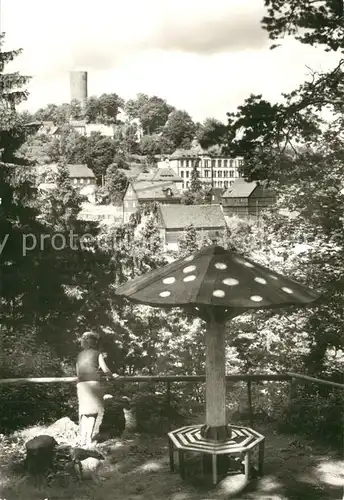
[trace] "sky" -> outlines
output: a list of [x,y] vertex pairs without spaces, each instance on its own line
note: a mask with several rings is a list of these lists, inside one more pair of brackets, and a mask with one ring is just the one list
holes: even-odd
[[268,37],[260,26],[260,21],[265,12],[264,0],[1,0],[1,31],[6,33],[5,49],[22,48],[23,52],[8,68],[33,77],[28,87],[31,96],[22,108],[33,111],[50,103],[58,104],[70,101],[69,70],[88,70],[88,95],[114,92],[128,100],[140,92],[161,97],[177,108],[185,110],[198,122],[210,116],[226,121],[226,112],[235,110],[251,93],[260,94],[273,101],[279,100],[282,92],[288,92],[303,82],[309,73],[309,67],[315,70],[326,70],[337,62],[337,56],[298,43],[293,40],[286,40],[281,48],[270,50]]

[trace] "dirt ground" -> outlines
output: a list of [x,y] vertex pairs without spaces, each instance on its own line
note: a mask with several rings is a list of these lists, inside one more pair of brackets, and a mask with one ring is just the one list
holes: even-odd
[[178,473],[170,473],[166,436],[157,438],[137,434],[129,439],[115,439],[97,446],[105,457],[98,470],[91,472],[93,467],[89,467],[88,476],[81,484],[71,479],[66,483],[61,484],[55,483],[49,487],[43,482],[36,484],[20,468],[25,441],[34,435],[48,433],[47,428],[35,428],[15,435],[10,439],[3,437],[0,450],[0,499],[13,500],[60,500],[64,499],[85,500],[214,500],[222,499],[243,500],[343,500],[344,472],[344,463],[343,456],[328,447],[308,441],[298,436],[277,434],[271,427],[255,427],[266,436],[265,473],[263,478],[254,480],[246,485],[242,474],[225,478],[214,489],[203,484],[193,476],[183,482]]

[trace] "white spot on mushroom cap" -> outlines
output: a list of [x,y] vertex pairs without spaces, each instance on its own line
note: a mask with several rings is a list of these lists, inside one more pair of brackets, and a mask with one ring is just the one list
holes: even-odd
[[231,278],[227,278],[222,281],[225,285],[230,286],[234,286],[239,284],[239,281],[237,279]]
[[258,302],[262,301],[264,299],[260,296],[256,295],[252,296],[250,298],[251,301]]
[[191,255],[187,257],[183,260],[186,262],[192,261],[194,258],[194,257],[195,256]]
[[197,278],[196,277],[195,275],[188,275],[190,276],[186,276],[183,280],[184,282],[188,282],[193,281]]
[[282,287],[281,289],[285,292],[289,294],[295,293],[293,291],[293,290],[287,287]]
[[188,266],[183,269],[183,273],[189,273],[195,270],[196,270],[196,266],[192,265],[193,266]]
[[254,265],[249,262],[244,262],[244,265],[249,268],[254,268]]
[[280,279],[277,277],[278,276],[273,275],[269,275],[270,278],[276,280]]
[[253,279],[255,280],[253,281],[257,281],[255,282],[262,284],[267,284],[267,281],[263,278],[257,277]]
[[223,298],[225,296],[225,292],[223,290],[217,289],[219,290],[215,290],[213,291],[213,295],[214,297]]
[[164,291],[159,294],[159,296],[164,298],[170,296],[171,294],[171,292],[169,291]]
[[176,281],[175,277],[169,277],[162,280],[163,284],[172,284]]
[[218,270],[223,270],[227,269],[227,265],[225,263],[221,262],[217,262],[216,264],[215,262],[215,268],[220,269]]

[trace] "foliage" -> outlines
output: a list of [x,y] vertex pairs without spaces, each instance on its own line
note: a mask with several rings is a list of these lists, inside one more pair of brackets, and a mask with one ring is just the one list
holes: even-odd
[[193,166],[191,173],[190,185],[190,189],[193,193],[197,194],[201,192],[202,190],[202,184],[200,180],[199,175],[198,165],[195,163]]
[[[338,447],[338,443],[342,442],[342,434],[343,430],[342,423],[342,391],[334,388],[329,390],[318,386],[302,386],[294,388],[290,400],[289,405],[286,405],[280,419],[279,428],[284,431],[293,432],[298,432],[310,437],[317,436],[320,440]],[[308,424],[312,421],[312,425]]]
[[200,243],[197,231],[194,225],[192,223],[185,228],[182,235],[179,239],[178,242],[179,254],[181,257],[190,255],[199,249]]
[[141,153],[145,155],[152,156],[163,154],[169,154],[173,152],[174,146],[170,140],[163,136],[156,134],[150,135],[144,135],[141,140],[140,147]]
[[191,205],[206,204],[210,203],[209,193],[207,189],[202,184],[199,177],[198,165],[194,163],[191,173],[190,181],[190,185],[182,194],[182,203],[186,205]]
[[121,203],[126,189],[128,184],[128,180],[126,176],[123,172],[119,170],[118,165],[112,164],[107,168],[106,173],[104,179],[104,186],[98,191],[97,195],[102,201],[102,203],[112,204],[117,205]]
[[139,136],[138,138],[139,131],[139,127],[137,123],[126,121],[115,126],[114,133],[114,140],[116,144],[116,147],[121,154],[125,155],[134,154],[138,152],[139,148]]
[[51,121],[56,125],[64,125],[68,124],[70,120],[86,120],[87,123],[100,123],[106,125],[116,124],[118,115],[121,107],[124,106],[124,100],[114,93],[109,94],[103,94],[98,97],[91,97],[86,99],[84,108],[80,101],[74,100],[70,103],[66,103],[59,105],[53,104],[49,104],[44,108],[39,109],[32,117],[34,120],[47,121]]
[[107,169],[114,161],[115,156],[116,152],[116,146],[114,141],[110,138],[106,137],[102,137],[101,134],[96,133],[92,133],[90,137],[87,139],[86,148],[85,161],[87,165],[94,173],[98,180],[105,175]]
[[199,125],[197,131],[196,135],[199,142],[202,148],[207,149],[212,146],[220,145],[224,144],[226,137],[227,128],[225,124],[218,120],[214,118],[207,118],[204,123]]
[[119,113],[120,108],[124,106],[124,100],[115,93],[108,94],[103,94],[98,97],[91,97],[87,99],[86,104],[85,117],[88,123],[100,123],[106,125],[111,125],[117,123],[117,117]]
[[39,200],[40,206],[40,220],[43,221],[46,227],[52,227],[54,231],[59,231],[63,232],[69,230],[77,230],[79,226],[78,217],[83,199],[73,187],[69,177],[69,173],[64,164],[60,164],[56,176],[51,180],[56,184],[56,188],[52,191],[42,192]]
[[[343,29],[343,13],[344,15],[343,2],[340,0],[291,0],[286,1],[280,0],[265,0],[265,5],[267,8],[267,15],[263,17],[262,24],[263,28],[268,32],[270,39],[277,40],[287,35],[294,35],[295,39],[302,43],[314,46],[324,46],[326,51],[331,51],[343,50],[344,46]],[[273,44],[272,48],[277,46]]]
[[170,113],[174,110],[173,106],[169,105],[164,99],[154,96],[149,97],[148,95],[140,93],[136,98],[128,101],[125,106],[125,111],[131,119],[139,119],[140,122],[143,128],[144,133],[148,135],[154,134],[160,132],[166,123]]
[[51,162],[58,162],[62,160],[67,164],[84,164],[86,161],[86,157],[87,137],[82,136],[69,125],[64,125],[61,129],[59,137],[53,137],[53,138],[45,136],[43,140],[42,148],[44,148],[47,156]]
[[128,168],[124,155],[118,153],[118,149],[114,140],[104,136],[98,132],[94,132],[88,137],[81,135],[70,126],[66,124],[62,129],[59,137],[45,140],[43,146],[50,161],[54,162],[58,162],[62,161],[66,164],[85,164],[92,170],[99,181],[105,174],[108,167],[116,162],[119,168]]
[[195,125],[191,117],[186,111],[177,110],[171,112],[165,125],[162,132],[162,136],[166,139],[172,142],[175,148],[189,148],[194,137],[195,133]]

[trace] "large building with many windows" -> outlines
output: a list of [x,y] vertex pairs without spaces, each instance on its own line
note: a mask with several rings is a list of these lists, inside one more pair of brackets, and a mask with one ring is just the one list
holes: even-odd
[[182,187],[184,190],[190,187],[192,169],[196,166],[198,170],[200,181],[206,186],[225,189],[231,187],[235,180],[240,177],[239,168],[242,164],[243,160],[240,158],[232,158],[204,150],[199,145],[195,145],[188,150],[180,149],[176,150],[169,158],[161,162],[159,166],[169,166],[183,181]]

